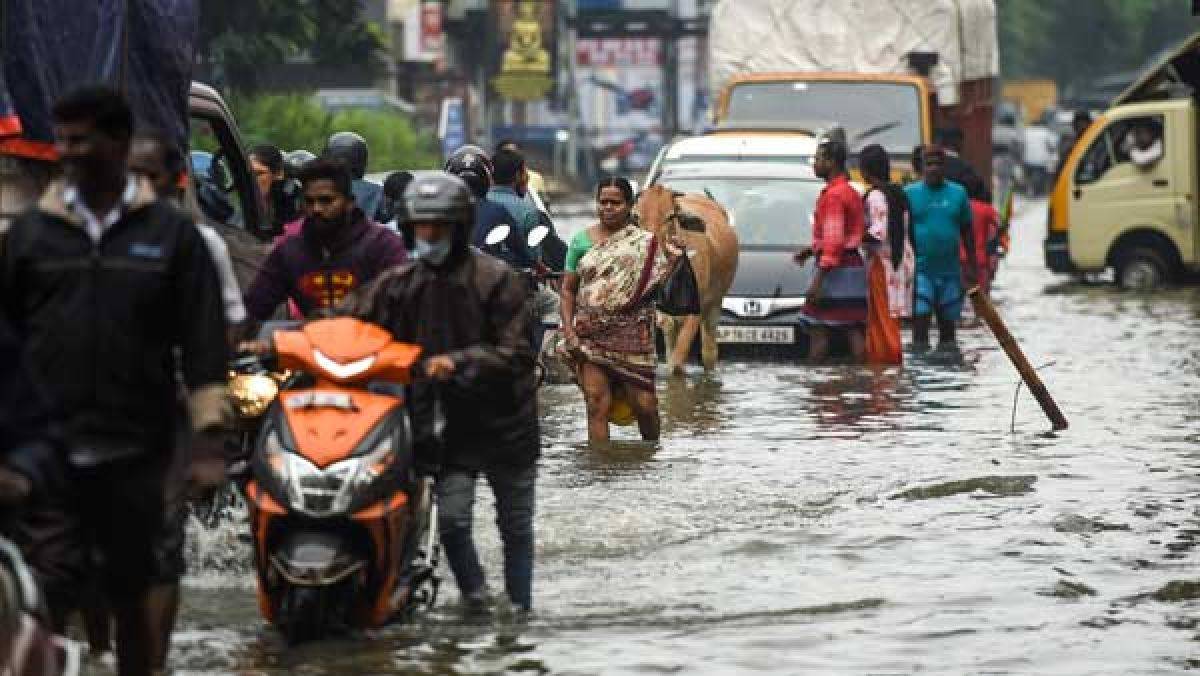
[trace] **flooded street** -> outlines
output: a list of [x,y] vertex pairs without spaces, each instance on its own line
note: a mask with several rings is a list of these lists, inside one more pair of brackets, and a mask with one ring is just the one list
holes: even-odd
[[[660,379],[665,439],[657,446],[624,439],[605,449],[587,448],[582,399],[573,386],[543,389],[543,455],[539,487],[535,617],[530,624],[463,624],[449,571],[439,610],[416,625],[289,651],[258,617],[241,523],[200,535],[171,659],[179,673],[343,674],[657,674],[811,673],[816,674],[1151,674],[1200,667],[1200,424],[1200,288],[1137,296],[1054,277],[1043,268],[1044,203],[1026,203],[1014,228],[1015,252],[1002,266],[995,295],[999,310],[1035,365],[1047,364],[1042,377],[1072,424],[1056,437],[1029,393],[1023,391],[1012,419],[1016,373],[993,339],[981,329],[964,331],[962,360],[911,358],[902,370],[726,362],[710,377],[695,369],[683,381]],[[494,591],[500,591],[499,549],[490,497],[481,500],[477,524]]]

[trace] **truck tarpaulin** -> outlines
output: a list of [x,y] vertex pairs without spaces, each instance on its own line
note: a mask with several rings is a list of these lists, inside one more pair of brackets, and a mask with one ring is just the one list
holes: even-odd
[[1,130],[5,120],[20,125],[21,137],[5,139],[0,133],[0,152],[48,159],[53,157],[51,111],[54,101],[74,87],[101,82],[123,90],[133,106],[139,127],[158,130],[185,148],[188,134],[188,99],[199,14],[198,0],[3,0],[3,73],[0,79],[0,116],[4,113],[6,99],[18,119],[0,117]]
[[908,52],[936,52],[940,60],[930,75],[941,105],[958,105],[961,83],[995,77],[998,71],[998,57],[995,0],[894,0],[890,3],[871,0],[721,0],[712,12],[710,37],[710,86],[718,92],[733,75],[757,72],[835,72],[908,74]]

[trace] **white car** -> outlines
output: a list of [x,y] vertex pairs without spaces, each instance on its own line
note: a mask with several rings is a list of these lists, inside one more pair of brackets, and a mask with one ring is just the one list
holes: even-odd
[[717,337],[724,349],[733,352],[771,353],[802,353],[807,350],[807,337],[799,317],[813,274],[813,261],[798,266],[793,259],[794,252],[812,243],[812,221],[817,199],[824,185],[807,165],[757,161],[677,163],[664,169],[657,183],[682,192],[707,194],[726,209],[739,240],[739,263],[734,281],[723,302]]
[[752,133],[719,132],[705,135],[679,139],[663,148],[651,166],[644,185],[652,185],[658,182],[665,169],[678,164],[694,165],[708,162],[725,163],[735,162],[777,163],[811,166],[817,148],[817,138],[806,134]]

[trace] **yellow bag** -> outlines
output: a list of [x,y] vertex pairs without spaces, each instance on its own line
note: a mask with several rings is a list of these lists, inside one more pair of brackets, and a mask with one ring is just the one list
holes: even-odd
[[632,407],[623,394],[621,395],[614,395],[609,411],[608,418],[610,423],[620,426],[631,426],[637,421]]

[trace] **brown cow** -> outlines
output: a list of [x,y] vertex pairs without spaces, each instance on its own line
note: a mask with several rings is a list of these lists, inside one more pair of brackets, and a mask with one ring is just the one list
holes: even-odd
[[715,368],[718,356],[717,329],[723,299],[733,281],[738,263],[739,243],[726,212],[717,202],[703,195],[676,193],[664,186],[658,185],[646,189],[639,197],[635,209],[640,225],[662,239],[682,239],[686,244],[701,295],[701,315],[676,318],[661,314],[660,323],[664,331],[669,363],[673,373],[681,374],[698,331],[702,339],[702,363],[707,371]]

